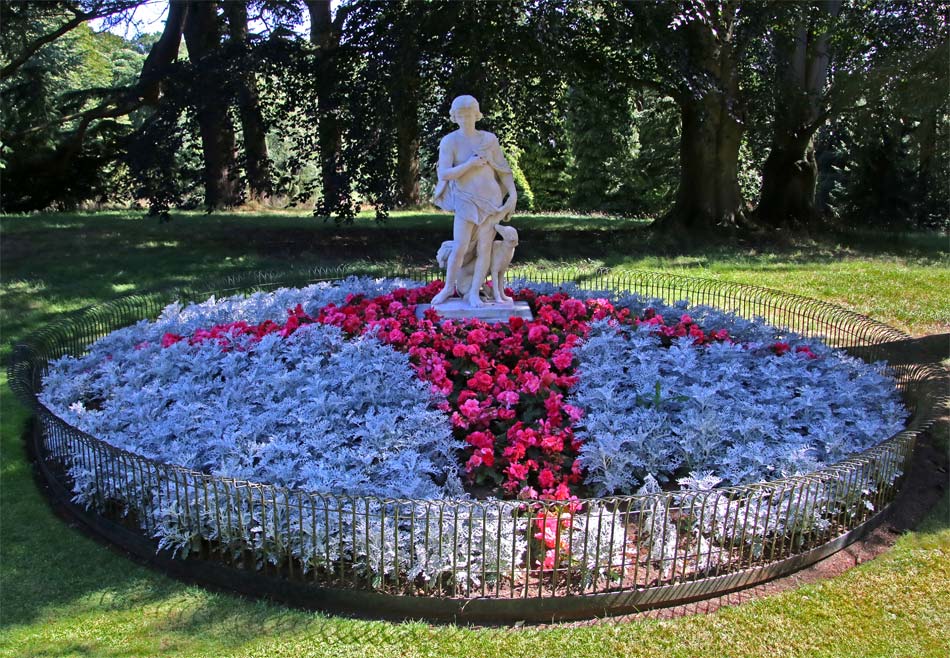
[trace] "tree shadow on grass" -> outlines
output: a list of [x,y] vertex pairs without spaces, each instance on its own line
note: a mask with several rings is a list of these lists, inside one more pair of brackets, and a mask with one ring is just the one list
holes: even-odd
[[[890,365],[916,365],[941,364],[950,358],[950,333],[943,333],[882,343],[874,346],[873,350],[882,352]],[[870,353],[870,348],[857,347],[848,351],[858,356]]]

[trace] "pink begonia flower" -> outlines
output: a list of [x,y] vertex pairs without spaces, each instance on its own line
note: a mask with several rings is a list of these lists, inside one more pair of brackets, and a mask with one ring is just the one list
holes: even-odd
[[563,402],[563,395],[552,392],[544,401],[544,405],[549,417],[549,418],[560,417],[561,409]]
[[504,470],[505,474],[509,476],[509,478],[515,481],[524,481],[528,476],[528,467],[526,464],[513,462]]
[[559,349],[554,355],[552,359],[553,364],[561,371],[567,370],[573,363],[573,355],[569,349]]
[[535,533],[534,538],[542,541],[546,548],[553,549],[558,543],[558,531],[556,519],[552,518],[548,519],[552,524],[546,522],[543,528],[539,532]]
[[538,431],[532,428],[520,428],[514,432],[514,441],[529,447],[539,445]]
[[545,325],[535,324],[528,330],[528,340],[532,343],[540,343],[550,331]]
[[482,345],[486,343],[488,339],[487,332],[483,329],[477,328],[470,331],[467,336],[467,340],[470,344],[477,345]]
[[490,391],[494,384],[494,380],[490,374],[480,371],[466,381],[469,388],[476,391],[485,392]]
[[569,320],[573,320],[580,316],[585,316],[587,311],[585,304],[579,300],[575,299],[567,299],[561,305],[561,313]]
[[[539,446],[545,451],[558,453],[563,451],[564,445],[564,441],[562,437],[551,434],[543,435]],[[549,488],[552,485],[541,485]]]
[[555,482],[555,478],[553,473],[550,468],[546,468],[541,470],[538,476],[538,482],[543,488],[548,489],[554,486]]
[[572,424],[578,422],[583,416],[583,410],[576,406],[569,404],[564,404],[562,409],[567,415],[571,420]]
[[790,350],[790,345],[786,342],[775,342],[771,347],[772,351],[777,355],[781,356]]
[[395,345],[402,345],[406,343],[407,339],[406,335],[399,329],[396,329],[390,332],[389,332],[387,341]]
[[501,420],[507,421],[515,419],[517,414],[516,410],[512,408],[498,408],[496,411],[497,418]]
[[440,331],[444,334],[450,336],[454,336],[458,329],[458,325],[454,322],[449,320],[445,320],[440,325]]
[[459,406],[459,410],[462,415],[469,419],[477,418],[481,413],[481,408],[477,399],[472,398],[466,401],[466,402]]
[[525,486],[518,492],[517,498],[523,500],[536,500],[538,497],[538,492],[530,486]]
[[795,348],[795,352],[806,355],[808,359],[816,359],[819,357],[806,345],[800,345]]
[[496,394],[496,399],[503,404],[509,409],[517,405],[520,399],[519,393],[510,390],[506,390]]
[[504,448],[502,453],[505,458],[512,462],[518,461],[524,458],[526,451],[526,446],[522,443],[515,443]]
[[527,373],[523,375],[521,387],[523,392],[534,394],[538,392],[542,381],[533,373]]
[[480,431],[476,431],[467,435],[466,440],[469,444],[477,448],[492,448],[494,445],[494,437],[489,433]]

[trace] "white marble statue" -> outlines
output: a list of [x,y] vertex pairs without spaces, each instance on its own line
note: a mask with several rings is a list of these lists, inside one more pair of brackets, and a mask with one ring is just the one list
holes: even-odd
[[493,295],[496,302],[511,302],[504,294],[504,282],[494,279],[493,243],[509,245],[499,249],[499,263],[506,262],[498,271],[499,275],[506,269],[517,243],[517,232],[510,234],[498,231],[505,240],[496,242],[494,236],[500,222],[509,220],[518,199],[511,169],[494,134],[475,129],[475,123],[482,118],[476,98],[465,95],[453,99],[449,116],[460,127],[441,140],[439,150],[438,181],[432,201],[440,208],[454,213],[453,240],[443,245],[442,254],[446,270],[445,287],[433,300],[432,305],[443,304],[458,292],[471,308],[484,306],[481,293],[490,268],[493,275]]
[[[496,303],[507,304],[514,301],[504,293],[507,282],[506,275],[518,243],[518,233],[514,227],[498,224],[494,229],[502,239],[493,241],[490,256],[489,274],[491,275],[492,286],[482,285],[481,295],[487,298],[493,298]],[[472,288],[476,260],[475,245],[473,240],[463,258],[463,262],[457,273],[455,289],[465,299]],[[437,254],[437,261],[440,267],[446,268],[455,245],[455,241],[444,241]]]

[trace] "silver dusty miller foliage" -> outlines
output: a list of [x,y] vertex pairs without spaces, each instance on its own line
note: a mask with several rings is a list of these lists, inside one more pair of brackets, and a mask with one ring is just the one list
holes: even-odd
[[[349,294],[379,295],[418,284],[407,280],[352,278],[343,281],[166,307],[156,322],[142,321],[99,340],[80,358],[64,357],[50,364],[40,399],[56,415],[77,428],[131,453],[214,476],[214,504],[190,482],[175,496],[164,495],[155,481],[134,471],[102,470],[89,453],[78,450],[61,456],[70,468],[76,501],[92,506],[108,495],[137,514],[167,548],[185,553],[202,537],[239,553],[249,546],[259,563],[294,558],[306,569],[331,569],[342,560],[377,584],[395,576],[427,583],[440,579],[465,592],[494,582],[524,563],[534,526],[521,501],[472,501],[464,491],[459,470],[460,442],[453,438],[448,416],[436,407],[445,399],[415,377],[407,357],[369,336],[347,340],[336,327],[308,324],[285,339],[271,333],[253,346],[237,336],[226,351],[214,341],[160,346],[165,332],[183,335],[236,320],[282,322],[297,303],[311,316],[328,303],[342,304]],[[514,281],[544,294],[562,291],[580,299],[605,298],[637,315],[650,307],[674,325],[685,311],[704,328],[725,328],[736,342],[695,347],[687,337],[664,349],[650,329],[596,322],[575,352],[579,381],[568,401],[584,410],[578,429],[586,482],[597,495],[646,494],[636,507],[648,556],[666,574],[681,567],[685,548],[693,546],[691,569],[713,569],[740,542],[755,556],[769,537],[796,529],[822,530],[830,516],[854,513],[882,483],[892,482],[899,472],[868,473],[855,500],[842,500],[817,487],[806,503],[772,492],[739,501],[717,494],[716,484],[734,485],[812,471],[870,447],[901,429],[907,414],[882,364],[868,365],[820,342],[710,308],[619,293]],[[630,523],[612,506],[589,503],[570,520],[571,562],[589,574],[606,574],[623,558]],[[776,340],[809,347],[818,358],[769,352]],[[682,472],[692,472],[672,497],[660,489]]]

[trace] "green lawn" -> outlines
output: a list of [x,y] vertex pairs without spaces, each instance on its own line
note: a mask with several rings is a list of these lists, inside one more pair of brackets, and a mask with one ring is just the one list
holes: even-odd
[[[841,576],[711,614],[667,621],[649,620],[584,628],[480,629],[348,620],[256,602],[187,586],[136,565],[67,526],[51,513],[33,481],[20,436],[27,415],[8,392],[4,375],[0,399],[0,656],[339,656],[693,656],[950,656],[950,499],[947,494],[916,531],[904,535],[890,552]],[[96,215],[56,214],[0,217],[0,258],[3,359],[9,356],[9,342],[63,313],[134,290],[204,280],[239,270],[334,265],[353,259],[390,264],[424,264],[450,231],[446,215],[398,214],[382,227],[365,218],[340,229],[294,214],[179,215],[166,225],[133,213],[105,213]],[[547,266],[647,268],[763,285],[838,303],[918,335],[950,333],[950,259],[946,236],[842,236],[781,246],[708,247],[679,252],[650,240],[641,221],[591,217],[546,216],[514,219],[523,237],[517,260]],[[946,442],[944,425],[937,438]]]

